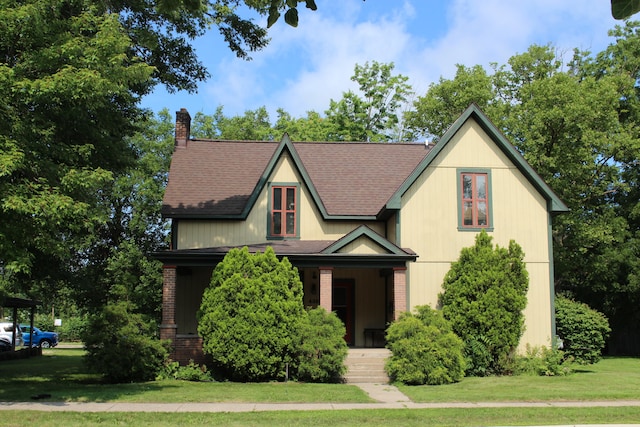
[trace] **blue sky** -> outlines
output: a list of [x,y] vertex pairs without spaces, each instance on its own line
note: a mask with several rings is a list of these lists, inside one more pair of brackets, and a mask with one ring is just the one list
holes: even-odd
[[[456,64],[489,66],[492,61],[503,65],[513,54],[522,53],[532,44],[551,44],[563,58],[570,59],[574,47],[598,53],[612,41],[606,32],[622,22],[613,20],[610,13],[610,0],[352,0],[316,0],[318,11],[310,11],[300,7],[300,25],[296,28],[286,25],[281,18],[270,30],[271,42],[264,50],[252,53],[253,61],[239,60],[227,47],[216,29],[194,42],[198,55],[211,74],[210,80],[200,84],[197,94],[182,92],[170,95],[161,87],[143,99],[143,106],[158,111],[167,107],[171,113],[186,107],[193,116],[197,112],[212,114],[219,105],[223,105],[225,115],[231,116],[266,105],[273,123],[277,108],[282,108],[297,118],[312,110],[322,113],[328,108],[331,99],[338,100],[346,90],[357,88],[350,80],[355,65],[371,61],[395,64],[395,72],[409,77],[409,82],[418,96],[425,93],[431,83],[454,76]],[[256,15],[256,21],[263,22],[263,18]]]

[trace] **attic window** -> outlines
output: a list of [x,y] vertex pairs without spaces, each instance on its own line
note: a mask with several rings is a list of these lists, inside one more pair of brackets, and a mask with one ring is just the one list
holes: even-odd
[[298,185],[272,185],[270,188],[270,201],[269,224],[269,237],[275,238],[294,237],[298,237],[298,217],[297,213],[298,201]]
[[490,171],[486,170],[458,171],[458,207],[459,215],[458,228],[462,230],[470,230],[487,229],[491,230],[492,225],[491,200],[491,188]]

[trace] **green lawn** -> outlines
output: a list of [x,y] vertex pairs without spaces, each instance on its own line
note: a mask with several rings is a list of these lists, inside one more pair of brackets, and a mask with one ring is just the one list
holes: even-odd
[[[89,413],[24,411],[0,410],[0,425],[44,424],[52,426],[133,425],[205,425],[248,426],[260,425],[317,426],[440,425],[444,426],[630,423],[640,421],[640,407],[562,408],[535,408],[408,409],[392,410],[377,409],[334,411],[298,411],[234,413]],[[49,401],[126,402],[332,402],[354,403],[371,401],[359,388],[350,385],[332,384],[268,383],[252,384],[230,383],[197,383],[169,381],[113,385],[101,383],[98,377],[88,373],[82,363],[82,349],[45,349],[43,357],[0,363],[0,401],[30,401],[33,394],[51,393]],[[416,402],[481,401],[607,400],[638,399],[640,387],[640,358],[607,358],[596,365],[585,367],[569,377],[511,377],[467,378],[458,384],[443,386],[398,387]]]
[[0,425],[45,425],[53,427],[84,427],[97,425],[148,426],[300,426],[308,427],[317,426],[335,427],[340,426],[372,427],[377,426],[424,426],[551,425],[557,424],[572,425],[578,424],[637,423],[640,418],[640,408],[518,408],[517,410],[504,408],[456,409],[384,410],[298,411],[235,413],[82,413],[60,412],[52,413],[32,411],[0,411]]
[[364,403],[373,401],[361,390],[355,386],[339,384],[308,384],[292,382],[282,383],[255,383],[251,384],[220,382],[200,383],[170,380],[128,384],[108,384],[101,382],[98,376],[88,373],[82,361],[83,349],[52,349],[43,351],[43,356],[29,359],[0,362],[0,376],[2,383],[0,390],[0,401],[31,401],[31,396],[43,394],[51,395],[48,401],[113,402],[279,402],[284,403],[307,402],[335,402]]
[[597,364],[579,367],[576,373],[563,377],[543,377],[527,376],[472,378],[466,378],[459,383],[442,386],[398,386],[401,391],[416,402],[461,402],[504,401],[542,401],[557,400],[564,401],[587,400],[609,400],[640,399],[640,358],[605,358]]

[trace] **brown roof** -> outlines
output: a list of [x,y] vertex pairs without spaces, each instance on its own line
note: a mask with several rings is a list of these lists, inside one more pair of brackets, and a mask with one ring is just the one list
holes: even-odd
[[[381,210],[389,199],[426,155],[428,151],[423,144],[377,143],[320,143],[304,142],[291,144],[299,157],[303,170],[311,181],[307,184],[316,191],[328,215],[374,216]],[[167,216],[237,216],[242,214],[261,179],[268,174],[270,161],[282,143],[276,142],[189,140],[186,147],[176,147],[173,157],[163,204],[163,214]]]

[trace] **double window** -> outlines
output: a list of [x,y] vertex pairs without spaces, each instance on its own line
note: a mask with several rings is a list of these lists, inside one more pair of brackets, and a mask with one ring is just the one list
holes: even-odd
[[458,171],[458,178],[459,208],[459,229],[470,229],[474,230],[484,228],[489,230],[492,226],[490,192],[490,175],[489,171]]
[[290,237],[298,237],[298,185],[272,185],[270,188],[270,204],[269,227],[269,237],[279,238]]

